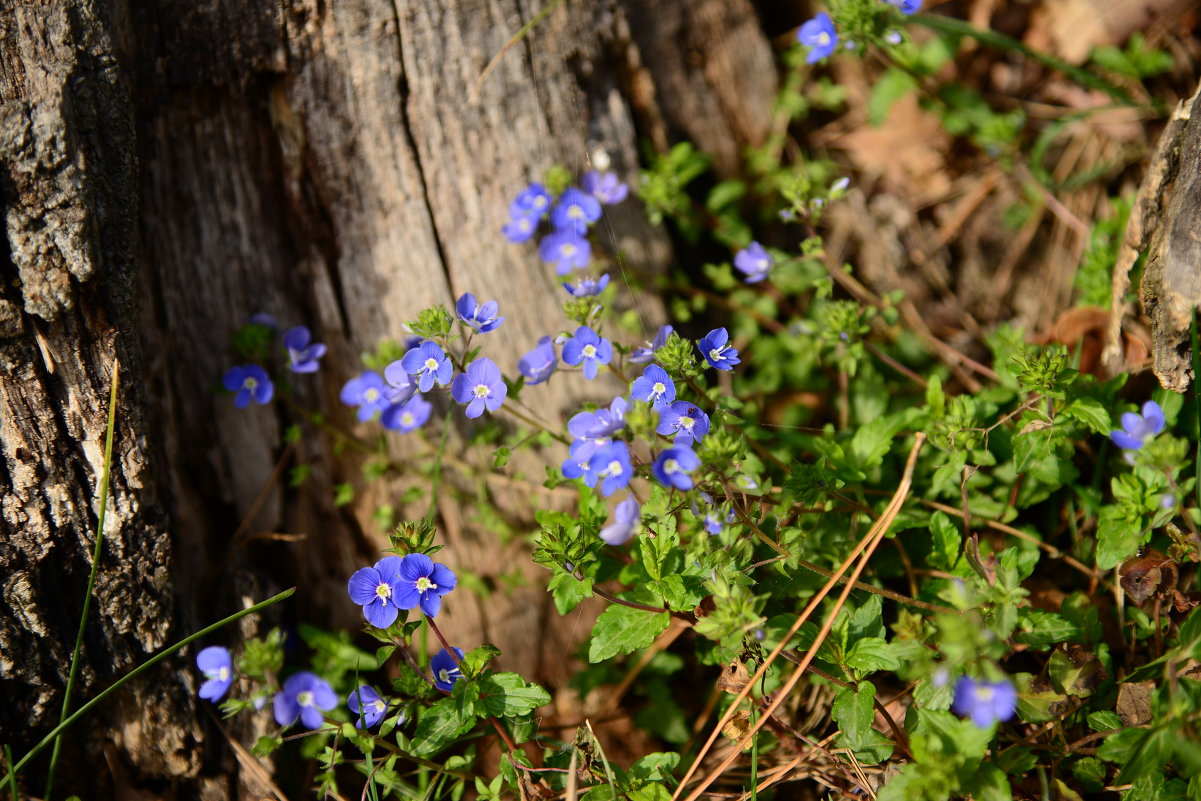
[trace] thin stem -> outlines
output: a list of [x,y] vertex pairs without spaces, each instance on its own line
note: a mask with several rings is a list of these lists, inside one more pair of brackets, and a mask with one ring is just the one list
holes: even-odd
[[[861,582],[855,582],[853,587],[911,607],[918,608],[933,612],[961,615],[964,611],[923,601],[889,590],[872,586]],[[835,577],[834,571],[804,560],[797,560],[798,565],[829,578]],[[840,576],[835,580],[840,584],[846,584],[849,579],[845,576]]]
[[269,607],[286,599],[295,593],[297,588],[293,587],[251,607],[238,612],[196,632],[157,654],[131,671],[79,708],[50,732],[29,751],[10,771],[0,782],[0,785],[15,780],[15,777],[26,764],[57,739],[66,729],[125,684],[176,653],[193,642],[231,623]]
[[[105,438],[104,458],[98,494],[99,505],[92,561],[71,660],[59,723],[67,718],[78,672],[83,639],[102,552],[109,488],[118,386],[119,362],[114,361],[111,378],[108,414]],[[56,737],[50,760],[44,795],[47,800],[51,798],[53,780],[61,748],[61,740]]]
[[592,589],[593,593],[610,602],[631,608],[654,613],[671,613],[669,609],[647,605],[622,599],[615,596],[595,586]]

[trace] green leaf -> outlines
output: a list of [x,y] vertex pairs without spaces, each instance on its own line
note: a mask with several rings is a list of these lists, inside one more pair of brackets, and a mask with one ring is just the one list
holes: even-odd
[[1143,536],[1141,524],[1138,520],[1127,519],[1123,510],[1107,505],[1101,512],[1098,521],[1096,560],[1098,567],[1103,570],[1110,570],[1135,553],[1142,542]]
[[977,801],[1012,801],[1012,791],[1008,780],[1004,773],[995,765],[983,763],[975,770],[964,784],[963,791]]
[[1101,402],[1090,398],[1076,398],[1063,409],[1060,413],[1072,419],[1078,420],[1096,434],[1108,434],[1112,427],[1112,422],[1108,411]]
[[557,610],[560,615],[565,615],[573,609],[582,601],[593,596],[592,588],[593,584],[591,577],[578,580],[572,575],[564,572],[559,572],[552,576],[548,583],[548,589],[551,593]]
[[1072,765],[1073,775],[1083,784],[1086,791],[1093,793],[1100,791],[1104,786],[1107,773],[1106,767],[1099,759],[1092,757],[1084,757]]
[[1122,729],[1123,725],[1120,718],[1115,712],[1107,710],[1101,710],[1088,715],[1087,720],[1088,724],[1095,732],[1110,731],[1114,731]]
[[952,571],[959,557],[962,538],[960,531],[945,513],[938,511],[931,516],[929,523],[929,529],[933,538],[933,544],[928,560],[931,567],[947,571]]
[[413,755],[425,757],[433,755],[473,728],[476,718],[461,707],[460,700],[452,696],[442,699],[424,711],[413,735],[411,743]]
[[1057,614],[1042,610],[1023,608],[1019,613],[1019,630],[1015,636],[1018,641],[1041,650],[1055,643],[1079,637],[1079,630],[1077,626]]
[[589,663],[601,662],[618,654],[626,654],[649,646],[658,634],[668,627],[670,620],[669,612],[653,613],[613,603],[599,616],[594,627],[588,655]]
[[865,637],[854,642],[845,658],[846,665],[852,668],[866,673],[881,670],[898,670],[901,664],[891,651],[890,647],[884,639],[875,637]]
[[498,673],[485,676],[479,680],[482,705],[486,713],[498,717],[512,717],[524,714],[551,702],[551,696],[542,687],[532,683],[527,684],[521,676],[515,673]]
[[498,470],[506,466],[511,455],[511,449],[505,446],[496,449],[493,455],[493,467]]
[[877,81],[872,90],[868,103],[868,115],[870,124],[877,127],[884,122],[892,105],[906,94],[917,89],[917,81],[910,73],[898,68],[890,68]]

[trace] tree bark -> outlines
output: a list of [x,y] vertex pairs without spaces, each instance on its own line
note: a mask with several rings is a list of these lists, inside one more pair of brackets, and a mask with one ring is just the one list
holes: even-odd
[[[661,148],[685,137],[714,153],[721,176],[738,174],[738,152],[767,136],[775,78],[772,55],[748,0],[680,0],[653,14],[636,1],[564,2],[502,56],[484,81],[484,67],[543,6],[526,0],[244,0],[240,2],[50,0],[2,11],[0,148],[8,248],[0,304],[4,599],[0,617],[0,688],[18,703],[0,709],[0,736],[18,755],[55,723],[90,557],[109,370],[120,359],[122,384],[109,525],[85,656],[83,698],[165,644],[280,587],[301,587],[283,616],[329,628],[361,626],[360,613],[345,598],[345,578],[387,543],[371,514],[421,480],[413,475],[365,484],[359,461],[335,452],[329,440],[307,431],[291,449],[281,441],[297,414],[283,405],[238,410],[214,388],[233,360],[226,336],[255,312],[269,312],[284,326],[306,323],[331,349],[317,378],[292,381],[296,402],[353,429],[353,417],[336,400],[341,384],[358,370],[358,352],[404,336],[401,325],[423,307],[469,292],[500,302],[506,324],[487,339],[485,352],[506,370],[560,319],[561,289],[530,247],[508,245],[499,235],[512,194],[557,162],[582,172],[602,151],[622,178],[634,180],[640,139]],[[496,502],[519,531],[527,529],[542,471],[564,455],[551,451],[459,488],[438,508],[444,559],[494,589],[487,601],[464,591],[447,600],[446,622],[457,642],[500,644],[505,666],[561,683],[574,652],[573,621],[561,626],[538,584],[506,591],[506,574],[537,580],[519,536],[503,543],[462,500],[479,494]],[[232,769],[229,756],[205,762],[202,742],[220,737],[215,726],[198,724],[190,657],[97,715],[77,742],[81,759],[96,765],[106,736],[117,745],[135,783],[174,778],[183,797],[224,798],[238,789],[214,775]],[[630,203],[609,211],[600,240],[615,280],[664,269],[672,257],[670,241]],[[608,400],[620,385],[560,380],[527,391],[551,425],[559,426],[583,399]],[[631,303],[648,336],[662,320],[657,304],[644,296]],[[302,463],[314,466],[305,487],[289,489],[278,470]],[[335,508],[333,485],[355,484],[356,503]],[[396,459],[418,460],[423,449],[393,438]],[[306,535],[300,544],[256,536],[271,532]],[[466,430],[456,409],[440,408],[458,434]],[[234,645],[253,625],[216,641]]]

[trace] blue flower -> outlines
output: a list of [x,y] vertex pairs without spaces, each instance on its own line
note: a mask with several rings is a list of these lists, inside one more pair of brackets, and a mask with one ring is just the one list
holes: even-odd
[[409,433],[423,426],[429,419],[432,407],[419,393],[406,402],[388,406],[381,415],[380,422],[384,429]]
[[656,411],[661,411],[676,399],[676,388],[668,373],[658,365],[651,364],[644,370],[643,374],[632,382],[631,389],[632,396],[638,400],[650,403]]
[[1111,431],[1110,438],[1118,447],[1129,451],[1140,450],[1148,440],[1162,431],[1165,425],[1165,419],[1163,409],[1154,401],[1148,401],[1143,404],[1141,416],[1132,412],[1123,413],[1121,417],[1122,429]]
[[886,0],[889,4],[894,6],[901,10],[904,15],[912,15],[922,8],[922,0]]
[[481,305],[477,304],[475,296],[471,293],[466,293],[457,300],[456,311],[459,318],[465,325],[480,333],[486,333],[494,330],[499,327],[505,318],[498,316],[498,305],[496,301],[489,301]]
[[537,219],[532,217],[518,217],[510,220],[507,224],[502,227],[501,232],[508,241],[515,244],[526,242],[534,236],[537,228]]
[[527,385],[535,385],[546,381],[555,370],[558,364],[558,360],[553,342],[549,336],[544,336],[539,341],[537,346],[519,359],[518,368],[521,374],[525,377]]
[[687,446],[701,442],[710,429],[710,418],[695,405],[687,401],[680,400],[661,410],[658,424],[656,430],[660,435],[674,436],[673,444]]
[[726,371],[732,370],[733,366],[740,363],[737,350],[728,344],[728,331],[724,327],[711,331],[698,342],[698,348],[710,365],[716,369]]
[[999,721],[1006,721],[1012,718],[1016,710],[1017,700],[1017,691],[1013,684],[1007,680],[996,682],[977,681],[965,675],[959,679],[955,686],[952,708],[956,714],[970,718],[977,727],[986,728]]
[[589,461],[589,467],[601,482],[601,493],[603,497],[608,497],[618,490],[627,487],[633,474],[628,447],[624,442],[617,441],[610,444],[596,451]]
[[526,189],[522,190],[512,202],[509,209],[510,215],[512,219],[525,218],[530,218],[536,221],[546,213],[550,205],[550,196],[540,183],[535,182],[530,184]]
[[274,696],[274,716],[280,726],[287,727],[293,724],[299,718],[303,725],[311,730],[321,726],[323,722],[322,711],[330,711],[338,705],[338,698],[328,683],[311,672],[303,671],[294,674],[284,681],[282,690]]
[[583,373],[587,379],[594,379],[598,371],[598,366],[609,364],[612,357],[612,347],[609,341],[601,337],[597,333],[587,326],[580,326],[576,330],[574,335],[563,345],[563,362],[574,366],[583,363]]
[[620,203],[627,198],[629,190],[628,185],[620,181],[614,173],[601,173],[593,170],[586,173],[582,179],[582,189],[604,204],[609,205]]
[[600,294],[608,284],[610,280],[609,274],[605,273],[598,278],[586,277],[577,280],[574,284],[563,282],[562,286],[571,296],[576,298],[594,296]]
[[888,44],[896,46],[901,44],[903,40],[903,35],[899,30],[891,29],[884,34],[884,39]]
[[409,609],[413,606],[402,607],[397,604],[397,597],[400,590],[402,559],[397,556],[389,556],[379,561],[372,567],[360,568],[348,580],[348,593],[351,600],[361,606],[365,617],[370,624],[378,628],[386,628],[394,623],[398,616],[398,609]]
[[368,685],[362,685],[350,693],[347,698],[347,705],[355,721],[356,728],[364,729],[373,727],[383,719],[387,712],[389,704],[374,688]]
[[756,241],[752,241],[748,247],[739,251],[734,258],[734,266],[745,275],[745,283],[756,283],[766,278],[774,263],[773,257]]
[[[456,682],[463,677],[457,660],[444,648],[430,660],[430,668],[435,680],[435,686],[442,691],[450,692]],[[452,649],[461,661],[463,655],[463,651],[456,647]]]
[[216,703],[226,694],[234,679],[232,658],[229,649],[219,646],[211,646],[203,649],[196,655],[196,663],[206,680],[199,690],[199,697]]
[[812,19],[804,23],[798,31],[797,36],[799,43],[810,48],[806,59],[807,63],[812,64],[833,54],[837,46],[838,40],[838,35],[832,20],[826,12],[820,12]]
[[341,391],[340,398],[345,405],[358,406],[357,418],[361,421],[366,421],[372,418],[376,412],[384,411],[390,401],[386,394],[386,385],[383,378],[377,372],[368,370],[346,382]]
[[591,246],[588,240],[571,231],[558,231],[544,237],[540,244],[540,256],[545,263],[555,264],[557,274],[566,275],[574,269],[583,269],[589,264],[591,253]]
[[610,545],[615,546],[623,544],[629,540],[636,532],[641,523],[640,507],[635,498],[631,496],[617,505],[613,514],[612,522],[607,526],[601,529],[600,534],[601,539]]
[[283,343],[288,352],[289,360],[289,369],[297,373],[312,373],[317,371],[319,367],[318,361],[326,352],[326,345],[319,343],[310,344],[311,340],[311,332],[306,326],[297,326],[288,330],[283,337]]
[[395,360],[385,367],[384,374],[384,380],[387,385],[383,390],[384,398],[391,404],[395,405],[405,403],[417,393],[418,383],[405,367],[402,360]]
[[666,487],[687,490],[692,488],[694,482],[689,474],[700,466],[700,458],[688,447],[673,447],[665,450],[661,453],[652,465],[652,472],[656,479]]
[[429,617],[436,617],[440,609],[441,597],[454,589],[457,584],[457,576],[443,564],[434,562],[424,554],[413,553],[405,556],[400,564],[399,575],[396,585],[396,594],[393,601],[398,608],[406,610],[419,606],[422,612]]
[[660,328],[652,342],[645,343],[647,347],[639,348],[635,348],[631,353],[629,359],[631,363],[639,364],[651,362],[655,353],[666,344],[668,338],[673,331],[672,325],[665,325]]
[[465,416],[472,419],[480,417],[485,410],[492,412],[499,408],[507,397],[507,388],[499,369],[491,359],[482,357],[473,361],[467,368],[466,372],[455,377],[451,390],[452,396],[456,402],[467,405]]
[[223,384],[226,389],[235,393],[235,407],[244,408],[250,403],[251,399],[260,404],[268,404],[273,396],[273,384],[267,372],[261,367],[257,365],[234,366],[223,375]]
[[591,459],[599,449],[585,450],[586,456],[580,456],[574,445],[572,451],[562,465],[561,470],[565,478],[571,480],[582,478],[588,487],[595,487],[599,478],[593,468]]
[[436,381],[439,386],[444,386],[450,382],[453,371],[452,363],[438,344],[431,341],[425,341],[405,354],[401,361],[404,370],[418,379],[418,388],[420,392],[428,392]]
[[692,514],[700,520],[704,528],[711,536],[720,534],[726,524],[731,522],[736,518],[733,509],[728,510],[724,516],[720,514],[718,509],[713,500],[712,496],[705,492],[699,492],[700,497],[705,506],[703,513],[695,502],[691,503],[690,508]]
[[569,231],[579,236],[586,234],[588,227],[599,219],[601,212],[600,202],[594,197],[572,186],[563,192],[551,213],[551,222],[558,231]]

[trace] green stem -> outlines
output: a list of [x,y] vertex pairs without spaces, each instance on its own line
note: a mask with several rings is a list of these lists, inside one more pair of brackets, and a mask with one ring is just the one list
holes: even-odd
[[[118,385],[119,363],[115,361],[112,370],[108,414],[105,438],[104,458],[98,494],[99,505],[92,562],[77,630],[60,717],[60,724],[67,718],[78,672],[83,640],[102,551],[107,504],[108,500]],[[50,760],[44,795],[47,801],[51,798],[54,776],[61,749],[61,740],[56,737]]]
[[238,612],[201,630],[160,652],[128,673],[85,704],[63,721],[40,741],[18,762],[12,766],[8,774],[0,781],[0,785],[14,781],[17,775],[31,760],[59,737],[66,729],[125,684],[195,641],[231,623],[282,601],[293,595],[297,588],[293,587],[251,607]]

